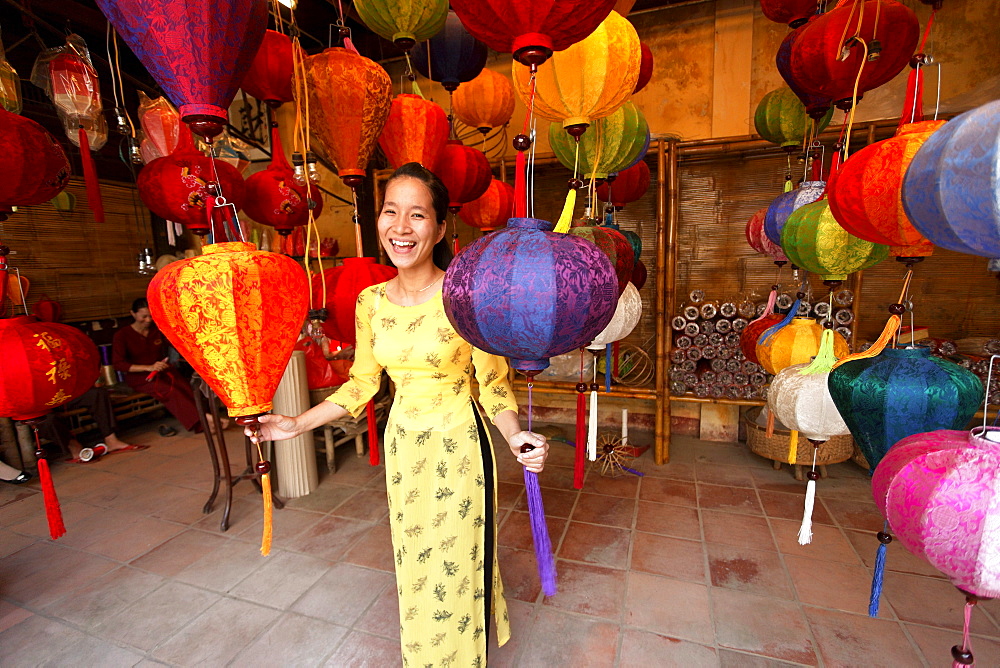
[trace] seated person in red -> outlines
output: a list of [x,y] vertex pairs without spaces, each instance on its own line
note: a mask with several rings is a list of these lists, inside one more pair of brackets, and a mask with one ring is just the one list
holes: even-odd
[[[174,367],[168,363],[167,340],[153,322],[145,297],[134,300],[131,311],[134,321],[131,325],[120,328],[115,334],[113,340],[113,364],[115,369],[124,373],[126,383],[135,390],[151,395],[163,403],[169,412],[175,416],[187,431],[200,432],[202,428],[192,389],[186,378]],[[159,432],[163,435],[171,435],[162,426]]]

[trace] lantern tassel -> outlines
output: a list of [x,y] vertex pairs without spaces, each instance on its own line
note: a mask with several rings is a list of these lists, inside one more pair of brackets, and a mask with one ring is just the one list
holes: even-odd
[[775,423],[775,418],[773,412],[769,410],[768,412],[766,426],[766,436],[769,438],[773,437],[774,433]]
[[595,389],[590,392],[590,413],[589,417],[587,445],[588,460],[592,462],[597,460],[597,429],[598,407],[598,391]]
[[832,368],[834,369],[849,361],[877,357],[892,340],[900,326],[901,318],[896,315],[891,315],[882,332],[876,341],[867,350],[846,356],[835,363]]
[[577,192],[575,188],[570,188],[567,193],[563,208],[556,224],[553,232],[568,233],[570,229],[575,208],[577,196]]
[[[788,463],[792,465],[797,464],[797,455],[799,432],[795,430],[791,430],[789,438],[789,444]],[[769,414],[773,416],[773,413]]]
[[811,543],[813,535],[812,528],[812,516],[814,508],[816,491],[816,483],[817,475],[815,470],[818,447],[818,443],[814,443],[812,468],[809,474],[804,505],[804,511],[803,518],[798,535],[798,541],[800,545],[805,545]]
[[608,393],[611,391],[611,379],[612,357],[612,349],[611,344],[606,344],[605,349],[605,392]]
[[797,315],[801,301],[801,298],[797,298],[783,320],[769,328],[759,339],[758,345],[763,345],[775,334],[790,323]]
[[[524,478],[529,511],[529,517],[538,568],[542,589],[546,596],[554,596],[557,592],[555,562],[545,516],[544,507],[537,474],[524,468]],[[527,414],[528,420],[528,432],[532,431],[533,425],[533,399],[532,394],[534,373],[530,373],[527,378],[528,400]],[[535,447],[526,443],[519,448],[522,453],[529,452]]]
[[766,317],[774,312],[774,307],[776,303],[777,295],[777,286],[771,290],[768,298],[766,307],[762,313],[748,324],[752,324]]
[[961,646],[953,646],[951,652],[954,659],[952,666],[954,668],[962,668],[965,666],[975,666],[975,658],[972,652],[970,633],[972,610],[979,600],[967,594],[964,612],[963,641]]
[[870,617],[878,617],[880,600],[883,584],[887,547],[888,543],[892,540],[891,536],[888,532],[888,524],[886,523],[882,531],[877,534],[880,544],[877,551],[872,583],[868,613]]
[[43,499],[50,536],[54,540],[65,535],[66,531],[61,511],[61,507],[54,486],[49,465],[41,446],[39,434],[36,424],[29,422],[34,434],[36,446],[37,469],[43,495]]
[[574,489],[583,489],[587,436],[586,407],[586,399],[585,392],[578,392],[577,396],[576,417],[576,433],[575,450],[574,473]]
[[95,222],[103,224],[105,221],[105,215],[96,168],[90,149],[88,134],[81,125],[78,132],[82,164],[86,186],[88,203],[94,216]]
[[379,441],[374,400],[372,399],[367,403],[366,412],[368,425],[370,460],[370,466],[376,466],[380,464]]
[[524,151],[518,151],[515,163],[515,217],[520,218],[526,217],[527,211],[526,156]]
[[268,556],[271,549],[273,533],[273,496],[269,473],[265,473],[261,475],[260,483],[262,489],[263,511],[263,524],[262,539],[260,551],[263,556]]

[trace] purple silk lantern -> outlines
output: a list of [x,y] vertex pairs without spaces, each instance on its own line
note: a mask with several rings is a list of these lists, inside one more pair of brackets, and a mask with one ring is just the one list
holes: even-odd
[[768,239],[781,246],[781,232],[789,216],[795,211],[801,207],[821,199],[825,192],[826,186],[826,181],[805,181],[796,189],[783,193],[774,199],[767,209],[764,222],[764,231]]

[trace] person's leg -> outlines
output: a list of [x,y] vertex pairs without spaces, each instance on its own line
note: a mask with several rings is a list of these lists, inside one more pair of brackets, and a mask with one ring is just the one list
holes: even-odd
[[20,484],[26,482],[31,479],[31,475],[14,468],[1,461],[0,462],[0,481],[16,484]]
[[98,426],[98,431],[101,435],[103,443],[107,446],[109,452],[131,447],[129,443],[122,441],[117,435],[117,421],[114,414],[110,393],[106,388],[96,387],[89,390],[78,400],[83,404],[94,419]]

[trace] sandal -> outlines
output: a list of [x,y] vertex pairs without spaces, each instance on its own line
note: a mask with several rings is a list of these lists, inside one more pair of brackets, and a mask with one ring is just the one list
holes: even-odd
[[171,427],[164,425],[160,425],[158,429],[159,434],[164,437],[171,437],[176,435],[177,431]]

